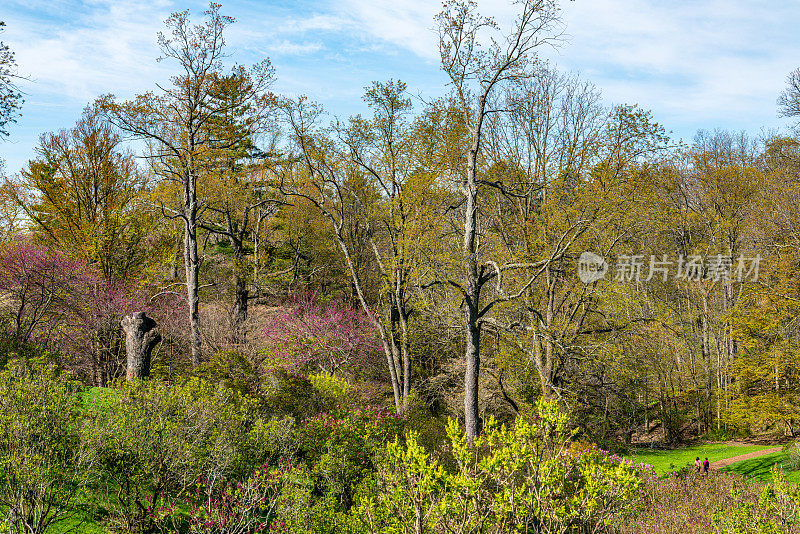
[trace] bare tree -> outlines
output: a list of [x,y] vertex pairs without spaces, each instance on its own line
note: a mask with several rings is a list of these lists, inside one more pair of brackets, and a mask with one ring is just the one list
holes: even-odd
[[[357,168],[372,168],[364,162],[359,165],[345,157],[332,140],[320,130],[317,124],[322,110],[316,105],[300,97],[299,101],[286,103],[287,119],[298,155],[298,164],[287,166],[282,175],[282,190],[288,195],[305,199],[318,209],[330,222],[336,242],[344,257],[353,285],[356,297],[380,336],[387,361],[397,413],[401,413],[403,405],[403,388],[399,369],[400,363],[392,333],[386,325],[380,312],[368,298],[362,273],[356,264],[357,259],[352,241],[347,234],[349,225],[356,224],[363,228],[368,237],[372,235],[372,222],[369,217],[355,216],[347,210],[363,209],[364,191],[357,193],[357,189],[365,184],[352,182]],[[351,150],[355,148],[357,141],[352,136],[349,140]],[[377,247],[373,239],[372,247],[378,256]],[[391,291],[393,299],[397,292]]]
[[216,98],[218,84],[226,78],[222,74],[225,45],[223,30],[235,19],[219,14],[219,4],[211,3],[204,23],[191,26],[188,11],[174,13],[164,22],[170,34],[159,33],[159,45],[164,59],[177,61],[180,71],[171,80],[171,86],[158,86],[159,92],[140,95],[130,101],[118,103],[111,94],[99,100],[99,107],[110,121],[136,139],[146,141],[149,150],[147,157],[155,174],[180,187],[182,202],[178,208],[160,204],[161,212],[169,218],[182,220],[184,225],[184,254],[193,366],[201,362],[201,339],[199,313],[199,274],[201,259],[198,253],[198,223],[207,206],[198,190],[198,180],[216,164],[220,150],[235,147],[244,139],[252,136],[265,116],[255,112],[236,128],[214,128],[214,120],[235,109],[250,105],[266,114],[270,106],[260,105],[273,78],[273,68],[267,59],[249,69],[237,66],[233,69],[236,79],[248,78],[249,83],[235,101]]
[[785,117],[796,117],[800,116],[800,67],[791,72],[787,77],[787,86],[778,98],[779,115]]
[[504,109],[492,105],[494,94],[504,85],[533,76],[539,47],[557,40],[560,20],[557,0],[526,0],[519,2],[520,13],[511,30],[504,34],[494,21],[477,13],[477,3],[467,0],[448,0],[444,5],[442,12],[437,16],[441,64],[453,88],[454,96],[468,130],[469,142],[461,179],[461,189],[464,199],[464,222],[462,256],[464,274],[461,282],[450,281],[463,296],[465,307],[464,317],[465,335],[465,370],[464,402],[466,434],[471,440],[481,432],[479,409],[478,384],[480,371],[480,340],[482,319],[494,304],[481,302],[481,295],[485,285],[505,269],[519,268],[515,265],[491,265],[482,258],[479,236],[480,172],[485,121],[492,113],[500,113]]
[[[498,332],[534,365],[539,376],[543,396],[558,395],[556,379],[566,365],[565,361],[593,308],[595,285],[584,285],[577,276],[567,277],[562,274],[571,269],[577,254],[568,245],[592,246],[580,237],[596,222],[604,199],[581,190],[582,178],[598,161],[602,113],[597,89],[575,76],[563,74],[548,66],[539,66],[536,77],[522,80],[507,89],[503,96],[503,104],[509,113],[490,117],[487,127],[486,152],[494,177],[502,174],[502,187],[493,187],[486,223],[509,257],[527,258],[552,257],[536,283],[529,285],[518,301],[507,305],[485,321],[488,328]],[[519,283],[526,283],[533,273],[521,268],[515,275]]]

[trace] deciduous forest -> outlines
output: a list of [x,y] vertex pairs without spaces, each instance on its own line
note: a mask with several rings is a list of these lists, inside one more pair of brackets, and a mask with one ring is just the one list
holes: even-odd
[[[646,108],[606,103],[590,80],[542,58],[543,50],[560,45],[565,29],[557,0],[522,0],[511,27],[485,17],[472,0],[447,0],[433,24],[448,92],[424,101],[394,72],[363,89],[364,114],[343,118],[306,96],[280,94],[274,87],[279,74],[267,58],[253,65],[236,64],[224,40],[233,19],[216,3],[203,13],[173,12],[156,38],[171,80],[127,100],[108,93],[89,103],[69,129],[41,133],[35,157],[20,169],[0,168],[0,531],[31,534],[62,532],[187,533],[800,533],[800,368],[800,129],[757,135],[715,129],[698,132],[691,143],[677,142]],[[712,469],[709,475],[675,460],[665,474],[639,458],[641,450],[671,451],[712,441],[786,447],[764,480]],[[24,106],[24,79],[11,46],[0,43],[0,155],[15,148],[4,142]],[[800,68],[776,97],[776,112],[800,119]]]

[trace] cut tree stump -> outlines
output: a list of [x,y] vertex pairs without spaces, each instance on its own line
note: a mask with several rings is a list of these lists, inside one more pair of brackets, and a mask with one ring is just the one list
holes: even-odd
[[144,378],[148,376],[150,371],[152,350],[161,340],[161,336],[157,329],[157,324],[153,319],[146,316],[145,312],[136,312],[131,315],[125,316],[120,323],[126,335],[126,380],[131,381],[138,378]]

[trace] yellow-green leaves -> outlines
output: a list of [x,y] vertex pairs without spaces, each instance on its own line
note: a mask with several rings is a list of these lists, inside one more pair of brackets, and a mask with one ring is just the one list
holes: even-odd
[[537,405],[537,414],[530,421],[520,416],[512,426],[500,425],[492,418],[488,421],[482,434],[472,441],[468,440],[456,422],[451,420],[446,428],[455,465],[447,469],[419,445],[418,436],[412,433],[407,436],[404,444],[396,440],[387,446],[383,460],[378,465],[377,496],[362,501],[359,513],[369,519],[369,532],[418,533],[432,532],[492,533],[525,532],[540,528],[555,533],[572,532],[579,528],[602,533],[613,515],[631,504],[641,481],[639,473],[632,465],[593,446],[574,447],[568,418],[554,402],[541,401]]

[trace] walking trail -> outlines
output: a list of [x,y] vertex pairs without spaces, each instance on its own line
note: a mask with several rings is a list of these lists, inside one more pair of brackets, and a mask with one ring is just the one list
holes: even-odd
[[774,447],[736,456],[711,463],[710,467],[714,469],[719,469],[738,462],[782,451],[784,447]]

